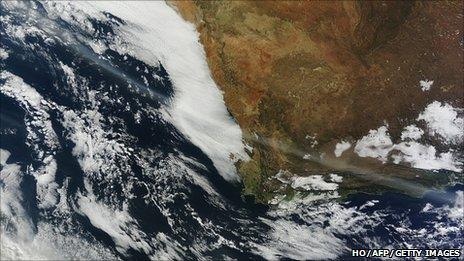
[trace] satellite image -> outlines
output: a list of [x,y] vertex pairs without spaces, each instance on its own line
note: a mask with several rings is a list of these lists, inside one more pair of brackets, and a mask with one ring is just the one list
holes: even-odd
[[464,259],[464,1],[298,1],[226,1],[189,0],[175,1],[4,1],[0,1],[0,260],[383,260]]

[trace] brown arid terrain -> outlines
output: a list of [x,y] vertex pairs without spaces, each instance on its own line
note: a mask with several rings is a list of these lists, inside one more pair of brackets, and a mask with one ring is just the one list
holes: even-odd
[[[463,1],[290,1],[169,1],[185,19],[195,24],[199,33],[213,77],[223,91],[226,104],[244,132],[246,141],[253,149],[250,153],[251,161],[238,163],[238,168],[244,183],[244,193],[255,196],[258,201],[267,202],[281,187],[273,177],[282,169],[297,175],[308,175],[312,173],[328,173],[334,170],[357,174],[351,179],[349,173],[342,186],[346,189],[371,189],[370,184],[384,183],[386,187],[397,187],[396,179],[429,186],[440,182],[426,174],[407,168],[360,159],[353,154],[340,158],[330,157],[336,143],[342,139],[356,140],[387,122],[392,140],[398,140],[404,127],[413,122],[426,105],[434,101],[446,102],[461,109],[464,105],[463,62],[464,43],[463,36]],[[323,161],[302,159],[306,153],[327,154],[329,159]],[[433,88],[426,92],[419,87],[419,81],[433,78]],[[374,178],[362,174],[367,172],[382,173]],[[286,188],[284,193],[293,193]]]

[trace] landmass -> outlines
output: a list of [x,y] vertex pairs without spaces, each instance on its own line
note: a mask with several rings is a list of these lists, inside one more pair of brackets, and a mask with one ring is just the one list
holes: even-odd
[[[336,172],[344,178],[339,191],[378,191],[379,187],[392,188],[413,194],[461,179],[459,164],[447,174],[439,176],[409,166],[419,163],[391,157],[398,150],[405,155],[408,148],[420,141],[437,150],[436,156],[451,151],[454,160],[462,156],[462,138],[450,143],[434,134],[421,136],[402,147],[406,126],[416,127],[427,132],[426,120],[419,121],[421,113],[433,102],[439,102],[441,107],[464,108],[463,59],[463,1],[211,1],[168,1],[184,18],[196,25],[213,78],[224,93],[224,100],[230,112],[243,130],[245,142],[249,145],[250,161],[236,163],[244,185],[243,194],[254,196],[257,202],[268,202],[280,193],[291,197],[297,189],[281,180],[283,175],[289,181],[295,176],[328,175]],[[355,144],[372,130],[381,133],[381,126],[387,126],[391,150],[380,157],[365,157],[356,152]],[[343,142],[351,145],[342,156],[333,154],[337,146],[344,147]]]

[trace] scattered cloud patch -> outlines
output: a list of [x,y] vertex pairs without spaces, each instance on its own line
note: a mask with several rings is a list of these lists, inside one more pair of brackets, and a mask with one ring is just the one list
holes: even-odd
[[340,157],[343,153],[351,147],[351,143],[350,143],[346,141],[341,141],[341,142],[336,144],[335,148],[334,153],[336,157]]
[[88,217],[92,225],[106,232],[114,241],[119,251],[125,253],[125,250],[131,248],[140,250],[148,254],[151,248],[150,245],[143,240],[143,236],[138,228],[131,228],[132,226],[136,226],[136,222],[129,214],[125,205],[123,210],[112,209],[96,200],[94,195],[90,194],[89,196],[81,196],[78,200],[79,208],[78,212],[79,212]]
[[424,131],[416,126],[417,125],[410,125],[405,127],[401,135],[401,140],[409,140],[407,139],[413,140],[417,140],[421,138],[424,133]]
[[356,144],[355,151],[360,157],[370,157],[375,158],[385,163],[391,158],[394,164],[407,163],[416,168],[433,170],[444,169],[458,172],[462,171],[462,163],[452,150],[446,152],[438,153],[435,147],[431,145],[425,145],[414,141],[422,136],[423,131],[412,125],[405,128],[402,134],[402,139],[407,140],[397,144],[393,143],[386,126],[382,126],[375,130],[371,130],[369,134],[360,139]]
[[332,182],[341,183],[343,179],[343,177],[336,174],[330,174],[329,177],[330,175],[330,179]]
[[303,159],[308,160],[312,159],[311,158],[311,154],[305,154],[303,157]]
[[392,147],[394,163],[397,164],[402,163],[400,162],[410,163],[412,167],[416,168],[434,170],[441,169],[445,169],[458,172],[462,171],[461,165],[463,164],[454,156],[452,152],[437,153],[435,147],[431,145],[425,145],[415,142],[402,142],[397,144]]
[[[396,164],[405,163],[409,163],[412,167],[417,168],[433,170],[444,169],[458,172],[462,171],[463,160],[456,151],[451,148],[446,151],[438,151],[433,145],[427,144],[423,144],[418,142],[426,132],[414,124],[405,127],[401,134],[401,142],[397,143],[393,142],[388,132],[388,125],[382,126],[375,130],[370,130],[368,134],[357,141],[354,152],[361,157],[370,157],[375,158],[385,163],[389,160]],[[439,143],[446,145],[460,145],[464,140],[464,119],[461,115],[462,109],[457,109],[446,103],[435,101],[426,106],[422,113],[420,113],[416,120],[426,122],[427,133]]]
[[325,181],[322,175],[310,175],[312,176],[302,177],[293,177],[291,180],[291,187],[295,189],[297,188],[301,188],[307,190],[315,190],[320,191],[335,190],[338,188],[338,184]]
[[428,131],[431,135],[437,135],[442,138],[445,143],[450,144],[457,144],[463,141],[464,137],[464,118],[459,116],[458,112],[463,111],[453,107],[447,103],[443,103],[436,101],[434,101],[426,107],[422,113],[420,113],[417,119],[419,121],[425,121],[427,125]]
[[429,91],[432,86],[434,82],[433,80],[429,80],[425,79],[427,80],[420,80],[420,86],[422,91]]
[[9,57],[9,53],[4,49],[0,47],[0,60],[5,60]]
[[382,126],[375,130],[370,130],[368,135],[365,136],[357,142],[354,151],[361,157],[370,157],[375,158],[386,163],[388,154],[392,150],[393,143],[388,132],[387,126]]
[[47,102],[32,86],[27,84],[18,76],[7,71],[0,72],[0,79],[5,80],[4,84],[0,88],[1,93],[19,102],[20,106],[26,111],[26,116],[27,140],[27,144],[32,147],[35,156],[37,160],[42,162],[41,166],[35,169],[31,169],[31,173],[35,178],[37,182],[37,196],[39,200],[39,205],[44,208],[53,206],[58,201],[58,197],[56,189],[58,185],[55,181],[55,176],[57,168],[57,164],[54,156],[56,152],[60,147],[57,135],[54,130],[50,119],[50,115],[48,111],[56,105]]
[[305,138],[306,139],[310,141],[311,142],[310,146],[313,148],[318,145],[317,136],[317,134],[315,133],[312,135],[306,135]]

